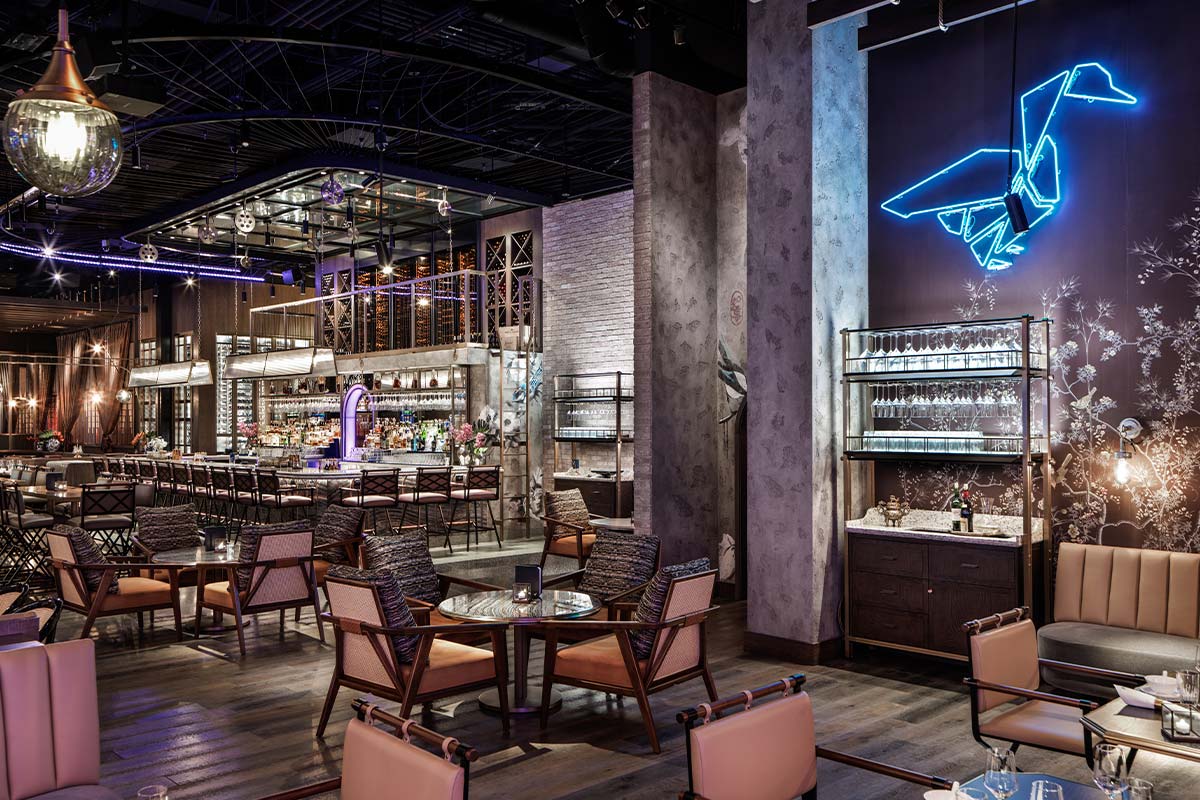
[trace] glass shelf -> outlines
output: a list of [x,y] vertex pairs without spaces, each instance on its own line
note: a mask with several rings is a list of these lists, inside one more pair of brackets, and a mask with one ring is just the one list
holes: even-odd
[[[848,436],[846,440],[846,452],[848,457],[860,459],[885,457],[900,460],[919,457],[932,457],[945,460],[956,460],[962,458],[993,460],[1012,460],[1021,458],[1024,438],[1020,436],[986,435],[980,432],[954,431],[905,431],[880,431]],[[1045,450],[1045,438],[1033,436],[1030,441],[1031,453],[1041,455]]]

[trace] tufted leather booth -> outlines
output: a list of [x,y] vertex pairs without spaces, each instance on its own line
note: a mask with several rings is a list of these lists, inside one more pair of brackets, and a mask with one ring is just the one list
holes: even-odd
[[[1200,554],[1180,553],[1153,550],[1063,543],[1059,548],[1052,623],[1038,630],[1039,654],[1043,658],[1138,674],[1186,668],[1194,664],[1200,632]],[[1046,669],[1043,676],[1047,683],[1076,692],[1105,690],[1112,695],[1111,688],[1080,681],[1056,670]]]
[[[1147,549],[1064,543],[1058,549],[1058,564],[1054,603],[1054,622],[1038,630],[1038,650],[1041,657],[1141,675],[1193,666],[1200,633],[1200,554],[1159,552]],[[1114,694],[1110,686],[1093,684],[1053,669],[1043,669],[1044,681],[1068,691]]]
[[100,769],[99,725],[94,648],[92,640],[78,640],[45,646],[34,643],[10,646],[0,652],[0,761],[5,779],[0,782],[0,800],[118,800],[119,795],[99,785]]

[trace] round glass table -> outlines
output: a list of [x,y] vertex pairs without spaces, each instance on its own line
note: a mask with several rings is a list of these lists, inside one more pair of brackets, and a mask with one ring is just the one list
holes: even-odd
[[[213,623],[206,626],[201,624],[204,588],[210,571],[223,571],[227,580],[233,585],[236,581],[236,569],[239,564],[240,545],[234,543],[232,547],[220,547],[210,551],[201,546],[163,551],[154,554],[150,559],[150,563],[183,565],[194,566],[197,572],[196,581],[196,613],[193,625],[197,633],[218,634],[236,630],[236,626],[224,624],[222,616],[219,611],[213,611]],[[243,627],[248,624],[248,620],[243,620]]]
[[625,533],[633,532],[635,529],[633,518],[621,518],[599,517],[590,519],[589,523],[594,529]]
[[[583,619],[597,613],[602,606],[589,595],[579,592],[559,590],[546,590],[539,599],[524,603],[513,602],[511,590],[500,590],[469,593],[448,598],[438,605],[438,611],[446,617],[467,622],[506,622],[514,626],[514,680],[509,692],[509,712],[513,715],[537,714],[540,710],[541,686],[528,683],[528,668],[530,636],[526,625],[549,620]],[[497,690],[493,689],[482,693],[478,698],[482,709],[495,713],[501,712]],[[551,711],[556,711],[561,705],[561,696],[556,692],[551,693]],[[538,702],[530,702],[531,692]]]

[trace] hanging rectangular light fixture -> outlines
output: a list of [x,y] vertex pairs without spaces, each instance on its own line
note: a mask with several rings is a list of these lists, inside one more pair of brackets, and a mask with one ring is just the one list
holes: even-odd
[[226,359],[224,372],[222,377],[226,379],[247,380],[324,377],[337,375],[333,349],[312,347],[231,356]]
[[213,381],[211,363],[206,360],[201,361],[189,361],[137,367],[131,368],[127,388],[168,388],[211,385]]

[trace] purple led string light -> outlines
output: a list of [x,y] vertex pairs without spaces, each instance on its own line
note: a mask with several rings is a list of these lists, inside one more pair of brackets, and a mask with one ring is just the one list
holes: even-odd
[[21,256],[56,262],[62,262],[103,269],[135,269],[140,271],[228,280],[264,283],[265,277],[247,275],[239,273],[236,268],[215,265],[211,266],[198,266],[176,261],[157,261],[152,264],[141,262],[126,256],[99,256],[88,253],[69,251],[53,251],[48,254],[41,248],[4,242],[0,242],[0,249]]

